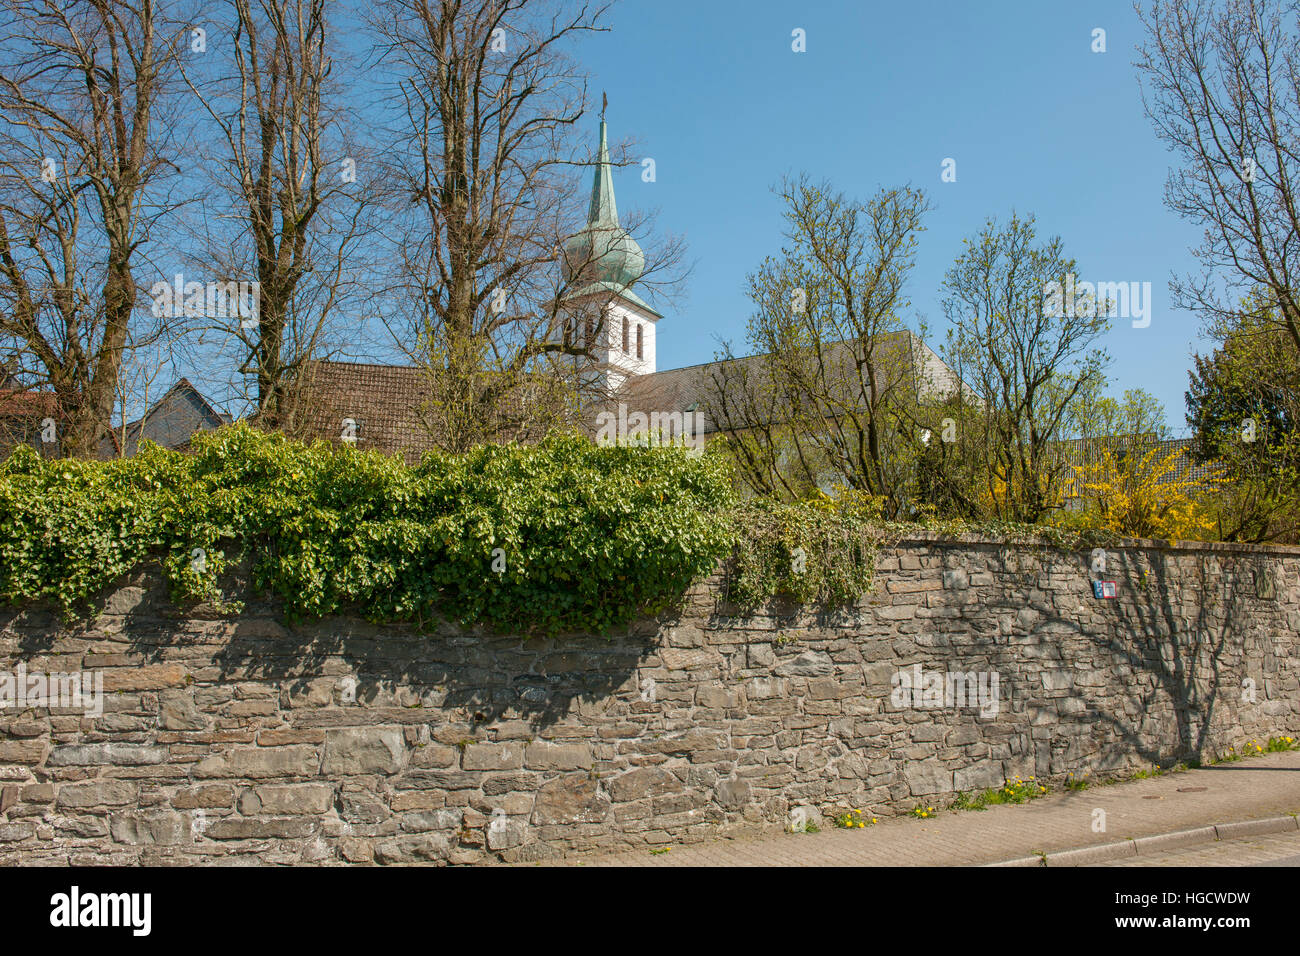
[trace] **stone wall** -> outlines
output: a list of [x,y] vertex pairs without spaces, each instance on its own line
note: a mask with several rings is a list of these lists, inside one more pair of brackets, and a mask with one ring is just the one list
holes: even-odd
[[[876,589],[853,609],[778,608],[742,618],[720,602],[721,576],[694,589],[680,610],[608,638],[527,639],[456,630],[379,626],[344,617],[300,625],[285,623],[274,606],[251,601],[237,618],[171,605],[155,575],[139,575],[105,597],[95,620],[64,627],[48,609],[0,610],[0,672],[102,672],[103,716],[64,710],[0,708],[0,863],[392,863],[537,859],[575,850],[690,842],[736,827],[782,826],[794,815],[854,807],[889,815],[1019,775],[1062,780],[1067,773],[1101,775],[1214,754],[1283,732],[1300,737],[1300,551],[1200,545],[1172,549],[1146,541],[1108,554],[1117,599],[1093,598],[1087,554],[969,539],[917,539],[881,554]],[[956,671],[997,686],[997,703],[901,697],[899,673],[916,676]]]

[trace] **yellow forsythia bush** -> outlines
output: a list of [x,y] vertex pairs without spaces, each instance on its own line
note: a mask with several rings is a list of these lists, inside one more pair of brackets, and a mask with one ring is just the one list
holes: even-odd
[[1086,507],[1080,512],[1060,512],[1058,523],[1105,529],[1126,537],[1174,539],[1205,539],[1213,536],[1214,521],[1209,499],[1219,481],[1192,478],[1183,472],[1182,451],[1161,455],[1157,446],[1140,456],[1134,455],[1120,461],[1111,449],[1104,449],[1097,462],[1075,467],[1075,486]]

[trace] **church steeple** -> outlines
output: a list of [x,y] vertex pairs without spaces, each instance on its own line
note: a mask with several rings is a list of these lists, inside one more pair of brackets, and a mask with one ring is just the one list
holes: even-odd
[[619,224],[607,142],[607,128],[602,111],[599,148],[589,207],[588,220],[588,227],[597,225],[618,228]]
[[598,336],[589,331],[589,357],[608,388],[615,391],[631,376],[653,373],[656,367],[656,323],[663,316],[641,299],[634,288],[645,272],[645,258],[639,245],[619,223],[605,117],[606,100],[600,113],[599,146],[595,159],[586,226],[564,243],[562,267],[570,288],[564,297],[578,306],[574,313],[590,324],[595,307],[601,313]]
[[644,272],[645,260],[641,248],[619,223],[608,144],[607,128],[602,107],[599,145],[594,171],[586,227],[564,243],[565,276],[572,278],[575,270],[584,281],[572,295],[583,295],[602,291],[611,292],[658,316],[632,289]]

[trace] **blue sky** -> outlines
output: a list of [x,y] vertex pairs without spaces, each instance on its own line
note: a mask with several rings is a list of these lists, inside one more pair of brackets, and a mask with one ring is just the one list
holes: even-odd
[[[745,275],[781,244],[780,206],[770,189],[784,173],[804,171],[862,199],[884,185],[912,184],[928,191],[933,204],[908,293],[912,311],[928,318],[936,346],[944,328],[939,285],[961,244],[991,216],[1034,213],[1041,235],[1060,235],[1083,280],[1152,283],[1151,326],[1135,330],[1128,319],[1115,319],[1105,343],[1113,357],[1112,391],[1142,386],[1162,401],[1174,432],[1186,434],[1183,395],[1192,350],[1207,350],[1196,315],[1170,310],[1169,275],[1197,270],[1188,250],[1200,232],[1163,207],[1163,187],[1171,159],[1143,112],[1133,52],[1142,28],[1128,0],[1096,0],[1086,5],[1039,0],[868,2],[864,0],[694,0],[624,0],[609,17],[610,33],[592,36],[576,51],[591,75],[595,101],[606,90],[611,139],[636,138],[641,155],[655,158],[657,181],[642,183],[639,166],[615,171],[619,210],[656,209],[660,229],[685,236],[694,268],[683,298],[659,323],[658,364],[662,370],[712,359],[719,335],[741,345],[750,304],[744,292]],[[807,53],[791,52],[791,30],[806,30]],[[940,182],[942,160],[956,159],[957,182]],[[1107,53],[1092,53],[1092,31],[1105,29]]]

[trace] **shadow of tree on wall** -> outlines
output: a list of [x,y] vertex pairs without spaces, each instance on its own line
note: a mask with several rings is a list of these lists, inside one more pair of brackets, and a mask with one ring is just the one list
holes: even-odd
[[[1091,635],[1092,642],[1132,668],[1133,676],[1148,675],[1152,681],[1145,691],[1134,685],[1139,725],[1147,714],[1172,712],[1173,724],[1154,747],[1149,743],[1153,735],[1120,714],[1098,712],[1144,760],[1163,768],[1184,761],[1202,761],[1209,745],[1221,693],[1237,691],[1235,684],[1224,685],[1225,655],[1240,660],[1250,636],[1248,615],[1237,612],[1255,598],[1240,587],[1239,573],[1246,564],[1225,563],[1210,553],[1176,555],[1153,549],[1129,551],[1120,584],[1133,600],[1112,602],[1117,616],[1107,635]],[[1175,561],[1183,562],[1176,574],[1171,567]],[[1166,720],[1155,724],[1170,727]]]
[[[65,627],[51,608],[0,609],[0,629],[16,624],[19,655],[34,660],[58,651],[58,640],[69,637],[135,656],[139,665],[190,662],[185,649],[210,648],[193,656],[200,683],[274,682],[280,685],[282,706],[307,709],[346,702],[416,715],[427,708],[432,722],[464,724],[467,730],[502,721],[522,720],[538,731],[557,724],[578,707],[609,707],[616,698],[635,706],[642,700],[636,676],[656,645],[657,621],[641,619],[607,637],[565,633],[550,638],[500,634],[481,627],[463,629],[443,621],[421,624],[376,624],[354,613],[300,622],[286,621],[277,602],[255,599],[238,579],[226,581],[225,593],[249,600],[241,614],[229,614],[211,605],[173,604],[155,568],[129,575],[88,605],[88,619]],[[105,635],[99,615],[121,621],[121,634]],[[132,588],[143,592],[131,606],[123,607],[123,594],[133,594]],[[670,611],[657,622],[671,627],[675,617]]]
[[[1004,696],[1012,710],[1018,737],[1043,773],[1063,772],[1067,763],[1081,756],[1119,767],[1137,760],[1164,767],[1216,757],[1240,719],[1234,705],[1248,652],[1259,644],[1261,598],[1256,595],[1255,575],[1262,576],[1261,592],[1276,593],[1269,583],[1270,565],[1266,557],[1187,550],[1173,553],[1157,548],[1127,550],[1109,578],[1117,580],[1120,592],[1116,600],[1093,598],[1087,556],[1047,549],[1040,555],[989,544],[975,561],[992,572],[998,585],[981,594],[943,588],[949,602],[940,606],[962,610],[957,616],[933,618],[918,632],[907,633],[908,655],[926,666],[971,671],[985,667],[1000,671]],[[955,550],[936,548],[942,564],[935,574],[968,569],[973,555],[967,545]],[[1080,611],[1054,601],[1050,592],[1077,588],[1085,593]],[[1095,685],[1076,679],[1090,665],[1111,671]],[[1047,711],[1045,725],[1057,728],[1045,739],[1031,735],[1040,711]],[[1043,574],[1068,579],[1068,585],[1042,584]],[[1087,750],[1087,725],[1093,725],[1093,750]],[[1267,671],[1268,649],[1259,654]]]

